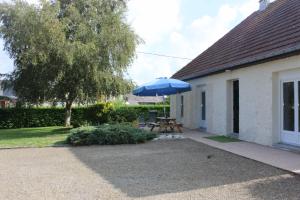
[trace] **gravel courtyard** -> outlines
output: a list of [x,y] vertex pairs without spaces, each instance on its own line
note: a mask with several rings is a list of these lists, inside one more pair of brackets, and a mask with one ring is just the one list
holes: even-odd
[[161,199],[165,200],[172,199],[203,199],[224,200],[261,199],[282,199],[295,200],[300,198],[300,177],[296,176],[275,168],[225,152],[191,140],[185,139],[184,140],[162,141],[150,142],[146,144],[99,147],[58,148],[22,149],[0,150],[0,199],[10,200],[25,199],[78,199],[82,200],[87,199],[111,200],[116,199]]

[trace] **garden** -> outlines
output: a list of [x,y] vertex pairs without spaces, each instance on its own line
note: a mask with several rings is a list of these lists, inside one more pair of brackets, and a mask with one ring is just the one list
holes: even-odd
[[[150,140],[153,136],[139,129],[137,120],[146,121],[150,110],[158,110],[158,115],[162,115],[163,106],[115,106],[109,103],[102,103],[89,106],[75,107],[76,104],[85,105],[97,102],[105,102],[111,98],[115,98],[131,93],[135,86],[134,81],[126,75],[136,56],[136,47],[144,42],[135,32],[125,18],[126,17],[127,3],[123,1],[88,1],[84,0],[66,1],[60,0],[56,1],[41,1],[38,7],[23,1],[18,1],[11,3],[0,3],[0,28],[0,36],[4,41],[5,49],[14,62],[14,68],[12,72],[7,74],[0,74],[1,88],[6,89],[12,89],[16,99],[16,108],[6,108],[0,110],[0,147],[37,147],[63,145],[67,143],[74,145],[107,144],[138,143]],[[44,103],[53,105],[53,108],[40,108]],[[59,103],[63,108],[54,107]]]
[[[148,121],[150,110],[156,110],[159,114],[163,114],[163,105],[116,106],[111,103],[103,103],[90,106],[72,108],[72,114],[71,127],[64,127],[64,116],[65,110],[62,108],[14,108],[0,109],[0,148],[31,147],[39,147],[58,146],[71,145],[75,146],[88,145],[103,145],[132,144],[143,143],[156,137],[154,134],[139,128],[139,120]],[[169,106],[165,107],[169,110]]]

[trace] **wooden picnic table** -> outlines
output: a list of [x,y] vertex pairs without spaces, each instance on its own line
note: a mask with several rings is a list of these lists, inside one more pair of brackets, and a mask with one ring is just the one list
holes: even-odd
[[166,117],[157,117],[156,119],[156,123],[152,123],[152,127],[151,130],[152,132],[155,127],[159,127],[159,132],[168,132],[168,128],[172,131],[176,130],[175,129],[175,127],[178,131],[178,132],[182,133],[181,126],[182,126],[181,124],[176,122],[176,118]]

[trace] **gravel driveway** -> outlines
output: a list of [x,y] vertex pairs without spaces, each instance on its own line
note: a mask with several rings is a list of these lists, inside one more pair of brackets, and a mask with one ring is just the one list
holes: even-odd
[[300,199],[300,178],[281,170],[219,150],[191,140],[181,140],[149,142],[148,144],[99,147],[58,148],[24,149],[0,150],[0,199],[10,200],[25,199],[73,199],[98,199],[102,200],[125,199],[161,199],[165,200],[172,199],[208,199],[219,200],[266,199]]

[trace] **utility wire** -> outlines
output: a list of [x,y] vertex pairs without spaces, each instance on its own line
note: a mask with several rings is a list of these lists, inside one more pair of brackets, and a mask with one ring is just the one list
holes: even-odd
[[161,54],[156,53],[144,52],[139,51],[136,53],[150,55],[164,57],[177,59],[188,60],[193,60],[193,59],[182,57],[173,56]]

